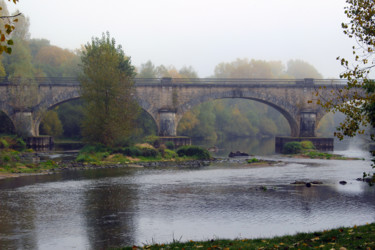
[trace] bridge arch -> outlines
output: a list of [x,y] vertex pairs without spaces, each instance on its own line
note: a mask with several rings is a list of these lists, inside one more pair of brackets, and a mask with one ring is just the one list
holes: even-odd
[[254,96],[254,92],[243,92],[239,93],[234,91],[227,91],[229,92],[213,93],[196,97],[181,105],[177,108],[176,125],[177,126],[183,116],[186,112],[190,110],[194,107],[200,104],[210,101],[221,99],[226,99],[235,98],[252,100],[258,102],[265,104],[273,108],[282,114],[286,119],[290,127],[291,132],[291,136],[298,136],[299,132],[299,127],[298,123],[290,111],[289,111],[284,108],[286,104],[291,110],[295,109],[293,106],[285,102],[279,101],[278,98],[268,97],[272,100],[267,100],[259,98],[258,96]]

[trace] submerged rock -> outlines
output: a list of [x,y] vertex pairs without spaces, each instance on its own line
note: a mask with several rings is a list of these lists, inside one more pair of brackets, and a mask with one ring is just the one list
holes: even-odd
[[238,151],[237,152],[233,153],[235,152],[230,152],[230,155],[229,153],[228,157],[232,157],[245,156],[249,156],[249,154]]

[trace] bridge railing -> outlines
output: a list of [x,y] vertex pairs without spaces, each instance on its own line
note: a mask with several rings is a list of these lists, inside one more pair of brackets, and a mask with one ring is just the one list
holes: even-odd
[[14,77],[10,78],[6,77],[0,77],[0,84],[3,85],[18,84],[30,82],[28,83],[36,83],[39,85],[80,85],[80,83],[76,77],[42,77],[28,78]]
[[135,78],[135,85],[146,85],[161,84],[165,85],[172,84],[193,84],[222,85],[229,85],[240,84],[249,85],[282,84],[286,84],[309,85],[340,85],[348,83],[346,80],[336,79],[314,79],[310,78],[302,79],[258,79],[254,78],[250,79],[242,78]]
[[[307,85],[343,85],[347,83],[347,80],[335,79],[314,79],[310,78],[300,79],[265,79],[227,78],[135,78],[134,80],[136,85],[160,85],[179,84],[183,85],[187,84],[204,85],[271,85],[294,84],[306,86]],[[74,77],[47,77],[25,78],[12,78],[0,77],[0,85],[18,84],[29,81],[34,82],[40,85],[81,85],[78,79]]]

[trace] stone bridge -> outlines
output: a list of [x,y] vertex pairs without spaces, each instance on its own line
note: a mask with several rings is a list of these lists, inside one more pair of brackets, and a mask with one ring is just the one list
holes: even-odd
[[[151,115],[158,127],[159,136],[175,136],[178,124],[185,112],[202,103],[212,100],[227,98],[239,98],[257,101],[268,105],[279,111],[287,120],[291,129],[291,137],[314,137],[316,127],[325,113],[321,107],[310,101],[316,99],[315,92],[320,87],[325,87],[319,90],[329,94],[330,90],[345,87],[342,80],[320,80],[308,79],[298,80],[272,79],[223,79],[205,78],[191,79],[164,78],[160,79],[135,79],[136,97],[141,107]],[[23,84],[20,79],[11,82],[3,78],[0,82],[0,108],[12,121],[17,132],[24,136],[38,136],[40,123],[46,111],[60,104],[80,97],[80,84],[75,78],[39,78],[33,79],[34,84]]]

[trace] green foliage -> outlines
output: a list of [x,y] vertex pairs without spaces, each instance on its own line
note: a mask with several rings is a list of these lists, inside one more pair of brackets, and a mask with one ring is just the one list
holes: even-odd
[[154,148],[142,148],[140,149],[141,151],[141,156],[148,157],[150,157],[155,158],[159,156],[159,152]]
[[101,152],[99,153],[107,152],[108,150],[108,148],[104,145],[100,144],[97,144],[93,145],[85,145],[80,151],[80,153],[96,153]]
[[9,144],[4,138],[0,138],[0,148],[9,148]]
[[[220,239],[215,239],[207,241],[191,241],[182,243],[182,242],[175,241],[169,244],[157,244],[141,246],[131,246],[121,248],[124,250],[139,249],[146,248],[151,250],[162,249],[234,249],[315,249],[374,249],[375,247],[374,237],[375,233],[375,223],[360,226],[344,227],[316,232],[304,233],[299,233],[295,235],[288,235],[279,237],[252,239],[244,239],[244,238],[232,240]],[[261,189],[266,189],[268,188],[262,185]]]
[[56,111],[51,110],[46,113],[44,118],[41,123],[40,128],[40,133],[45,135],[49,135],[54,137],[58,137],[62,135],[63,133],[63,127]]
[[126,156],[137,157],[142,155],[142,151],[137,147],[133,146],[129,147],[120,148],[115,150],[114,153],[120,153]]
[[314,144],[310,141],[302,141],[300,142],[302,149],[315,149],[315,148]]
[[125,56],[121,46],[116,46],[115,40],[108,34],[103,34],[101,38],[93,38],[91,42],[86,44],[81,58],[83,74],[81,78],[82,86],[82,98],[84,101],[84,119],[82,125],[82,133],[86,141],[90,143],[101,143],[105,145],[112,146],[118,145],[132,134],[133,124],[138,113],[139,108],[134,98],[133,78],[135,74],[134,68],[131,64],[129,57]]
[[164,151],[163,158],[166,159],[173,159],[178,157],[178,155],[175,151],[168,149],[164,149]]
[[54,110],[58,113],[58,117],[63,127],[63,136],[66,138],[74,138],[81,139],[81,125],[83,114],[83,105],[81,100],[72,100],[74,101],[67,102],[58,106],[59,107]]
[[151,135],[149,136],[148,136],[143,140],[147,143],[155,147],[159,147],[160,145],[160,140],[159,136]]
[[178,156],[182,157],[185,156],[191,157],[195,157],[198,159],[202,159],[202,160],[211,158],[209,151],[201,147],[195,146],[184,146],[179,148],[178,148],[177,152]]
[[165,146],[168,148],[166,149],[173,150],[175,149],[175,144],[171,141],[169,141],[165,143]]
[[282,152],[285,154],[296,154],[301,152],[302,151],[302,147],[300,142],[292,141],[294,142],[289,142],[284,145],[283,148]]
[[253,163],[260,162],[260,160],[256,158],[251,158],[253,159],[248,159],[247,162],[249,163]]

